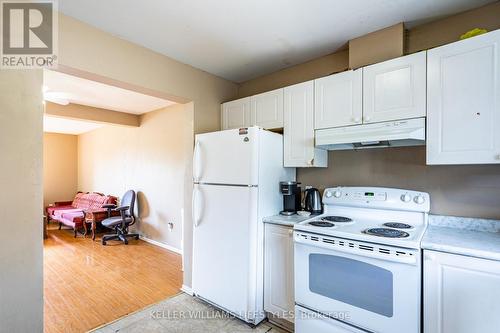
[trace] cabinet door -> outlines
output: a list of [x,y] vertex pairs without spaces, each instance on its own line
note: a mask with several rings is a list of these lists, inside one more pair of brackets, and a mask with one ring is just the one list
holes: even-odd
[[327,167],[327,151],[315,149],[314,142],[314,81],[309,81],[284,88],[284,167],[309,167],[318,166]]
[[251,111],[252,123],[263,128],[268,129],[283,128],[283,88],[256,95],[251,97]]
[[235,128],[248,127],[252,126],[251,116],[250,109],[250,97],[244,98],[222,104],[222,130]]
[[264,273],[264,310],[273,314],[280,318],[291,320],[294,309],[293,250],[293,231],[292,227],[282,226],[270,224],[265,224],[265,256],[264,260],[265,264]]
[[500,325],[500,274],[500,262],[432,251],[424,251],[424,333],[446,333],[497,332]]
[[421,117],[426,116],[426,54],[425,51],[372,65],[363,68],[363,123],[388,121]]
[[428,93],[427,144],[427,164],[467,164],[500,163],[500,30],[436,48],[428,51]]
[[354,71],[352,70],[314,80],[315,88],[314,86],[315,102],[314,106],[315,116],[315,129],[319,129],[344,126],[353,125],[361,123],[362,119],[362,68]]

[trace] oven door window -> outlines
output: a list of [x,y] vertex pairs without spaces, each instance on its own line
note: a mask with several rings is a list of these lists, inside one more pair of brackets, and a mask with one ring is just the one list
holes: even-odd
[[352,259],[338,256],[321,254],[309,254],[309,288],[311,292],[360,308],[388,317],[393,317],[393,277],[392,272],[378,266]]

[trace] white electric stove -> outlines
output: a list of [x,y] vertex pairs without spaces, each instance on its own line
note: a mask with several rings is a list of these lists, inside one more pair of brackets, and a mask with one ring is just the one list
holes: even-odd
[[295,266],[296,332],[375,332],[394,333],[399,332],[420,333],[421,275],[421,260],[420,243],[427,225],[430,202],[428,193],[400,189],[365,187],[338,187],[326,189],[323,194],[324,214],[313,217],[294,226]]

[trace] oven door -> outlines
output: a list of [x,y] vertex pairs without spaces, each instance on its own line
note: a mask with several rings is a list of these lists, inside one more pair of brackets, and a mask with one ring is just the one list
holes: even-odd
[[321,315],[303,307],[296,305],[295,308],[295,332],[298,333],[366,333],[367,331],[359,329],[341,322],[337,320]]
[[295,231],[294,235],[295,273],[295,299],[298,304],[372,332],[395,333],[420,333],[421,264],[420,251],[387,246]]

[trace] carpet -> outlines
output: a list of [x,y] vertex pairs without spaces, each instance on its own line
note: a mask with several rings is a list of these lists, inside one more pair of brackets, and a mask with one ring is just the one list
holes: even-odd
[[147,333],[151,332],[174,333],[281,333],[286,333],[286,332],[267,322],[263,322],[255,328],[252,328],[243,322],[212,306],[196,298],[184,293],[182,293],[173,297],[117,320],[111,323],[96,329],[90,332],[97,333]]

